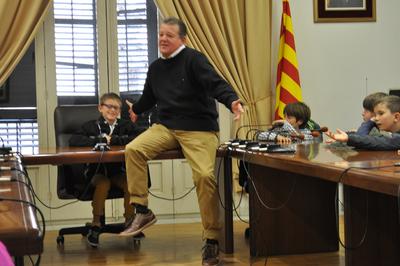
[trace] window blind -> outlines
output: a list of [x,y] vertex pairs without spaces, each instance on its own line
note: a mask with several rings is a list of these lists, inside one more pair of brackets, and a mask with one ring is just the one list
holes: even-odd
[[54,0],[55,38],[56,77],[57,96],[95,96],[98,88],[97,46],[96,21],[96,0]]
[[135,91],[142,91],[146,76],[149,60],[148,17],[146,0],[118,0],[117,4],[118,36],[118,48],[119,70],[119,86],[120,92]]

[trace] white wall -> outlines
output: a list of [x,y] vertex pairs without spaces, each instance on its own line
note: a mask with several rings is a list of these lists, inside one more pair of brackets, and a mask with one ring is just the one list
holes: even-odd
[[[351,23],[313,23],[313,0],[291,0],[290,3],[301,83],[304,101],[309,105],[312,111],[312,117],[323,126],[327,126],[331,129],[339,128],[350,129],[358,127],[361,122],[362,101],[366,94],[378,91],[387,91],[393,88],[400,88],[400,29],[400,18],[398,14],[400,7],[400,1],[392,0],[376,1],[377,5],[376,11],[377,22]],[[279,40],[280,21],[282,12],[282,1],[272,0],[272,7],[272,88],[275,88],[276,81],[277,47]]]

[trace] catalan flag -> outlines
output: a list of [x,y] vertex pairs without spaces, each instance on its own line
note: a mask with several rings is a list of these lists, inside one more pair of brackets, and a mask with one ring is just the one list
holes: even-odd
[[286,104],[303,100],[302,97],[296,54],[294,35],[289,4],[289,0],[282,0],[283,6],[283,11],[281,21],[281,25],[279,49],[277,72],[276,93],[275,119],[283,119],[284,116],[283,111],[286,105]]

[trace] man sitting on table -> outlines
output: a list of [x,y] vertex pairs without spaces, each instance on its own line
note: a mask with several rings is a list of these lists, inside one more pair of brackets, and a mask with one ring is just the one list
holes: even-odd
[[214,172],[216,152],[219,143],[218,136],[219,127],[215,99],[222,103],[235,114],[235,119],[239,119],[240,115],[243,110],[237,95],[226,81],[220,77],[204,55],[197,51],[185,46],[186,34],[186,26],[182,21],[176,18],[166,18],[160,25],[158,45],[162,56],[151,64],[149,68],[142,96],[136,104],[131,104],[130,117],[134,122],[139,114],[157,105],[158,111],[159,123],[154,124],[136,139],[127,145],[125,153],[129,191],[131,195],[131,202],[136,208],[136,215],[132,224],[120,235],[133,236],[156,222],[156,217],[148,207],[147,170],[147,161],[152,159],[165,150],[180,148],[191,166],[198,199],[203,227],[203,239],[206,243],[203,248],[202,261],[203,265],[217,265],[219,261],[218,256],[218,240],[220,231],[218,194]]
[[387,96],[379,100],[378,100],[374,108],[375,118],[375,122],[379,129],[385,131],[392,133],[389,135],[382,135],[378,136],[364,135],[363,136],[353,133],[347,133],[337,128],[337,133],[327,132],[326,135],[337,141],[345,142],[350,146],[361,149],[374,150],[396,150],[400,149],[400,97],[396,96]]

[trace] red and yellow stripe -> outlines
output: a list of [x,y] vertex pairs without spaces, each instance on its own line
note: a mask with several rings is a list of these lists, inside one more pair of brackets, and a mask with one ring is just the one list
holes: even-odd
[[283,10],[281,22],[281,27],[279,49],[277,72],[276,93],[275,119],[282,119],[284,116],[283,111],[286,105],[286,104],[302,100],[302,96],[299,76],[294,37],[293,28],[289,4],[289,0],[282,0],[283,4]]

